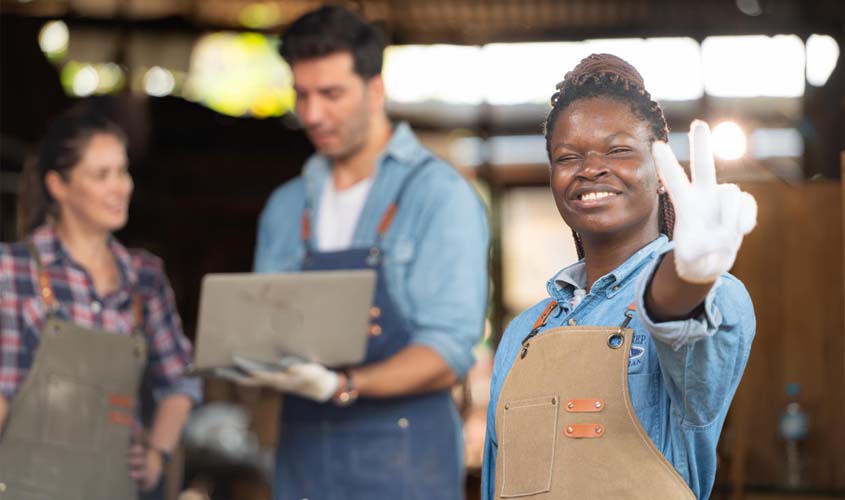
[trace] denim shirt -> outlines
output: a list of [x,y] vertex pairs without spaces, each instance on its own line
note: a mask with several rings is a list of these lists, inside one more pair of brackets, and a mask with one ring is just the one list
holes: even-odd
[[[376,242],[378,225],[389,205],[394,201],[405,178],[416,169],[423,168],[405,190],[390,228],[382,241],[383,267],[390,296],[413,329],[412,343],[427,346],[439,354],[459,378],[463,377],[474,362],[472,350],[482,333],[488,292],[487,263],[489,235],[485,208],[471,186],[452,168],[420,144],[407,124],[401,123],[396,128],[382,155],[378,159],[373,183],[353,235],[352,247],[368,247]],[[260,218],[254,264],[255,272],[276,272],[299,271],[305,251],[300,234],[301,216],[308,196],[312,223],[319,220],[319,199],[325,182],[331,174],[331,162],[324,156],[316,154],[307,161],[302,174],[276,189],[269,199]],[[315,231],[311,231],[312,245],[316,248]]]
[[[697,498],[708,498],[715,478],[717,442],[732,399],[746,364],[755,330],[755,320],[752,302],[743,284],[727,272],[719,278],[706,297],[702,313],[697,317],[685,320],[656,323],[648,317],[644,304],[645,289],[660,261],[658,257],[672,249],[672,243],[663,234],[630,257],[612,272],[598,279],[580,303],[573,308],[571,304],[575,288],[587,288],[584,260],[567,267],[547,283],[548,294],[559,304],[542,331],[570,324],[605,326],[619,326],[629,305],[636,301],[636,313],[628,326],[635,331],[628,366],[629,391],[637,417],[653,442],[689,485]],[[482,498],[490,500],[495,497],[494,493],[497,441],[495,418],[499,393],[525,336],[548,303],[547,298],[521,314],[510,323],[497,350],[491,384],[491,399],[488,409],[482,480]],[[638,487],[648,487],[647,477]]]

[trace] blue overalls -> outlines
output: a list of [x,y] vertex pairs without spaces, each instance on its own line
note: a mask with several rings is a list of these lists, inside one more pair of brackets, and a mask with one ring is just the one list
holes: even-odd
[[[282,411],[274,490],[274,500],[436,500],[455,500],[463,498],[462,445],[459,416],[449,390],[432,393],[387,399],[361,398],[349,407],[339,407],[330,402],[320,403],[290,395],[285,396]],[[375,243],[370,247],[331,252],[317,252],[310,245],[310,209],[307,201],[302,220],[302,239],[307,252],[301,270],[373,269],[378,273],[365,365],[391,357],[411,342],[412,326],[400,313],[389,296],[382,261],[382,244],[404,191],[421,166],[407,177],[381,221]]]

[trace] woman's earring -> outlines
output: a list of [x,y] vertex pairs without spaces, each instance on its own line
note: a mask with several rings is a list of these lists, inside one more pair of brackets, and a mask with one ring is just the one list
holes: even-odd
[[666,186],[661,183],[660,183],[657,190],[658,194],[660,194],[661,195],[666,193]]

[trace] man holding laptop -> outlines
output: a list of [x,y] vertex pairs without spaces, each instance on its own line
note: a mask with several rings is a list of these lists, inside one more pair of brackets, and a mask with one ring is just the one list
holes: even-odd
[[364,363],[335,371],[315,362],[288,363],[285,368],[267,369],[267,365],[237,359],[239,367],[252,375],[241,382],[274,388],[287,394],[282,411],[273,499],[390,499],[394,498],[455,499],[464,497],[460,418],[452,401],[450,388],[466,375],[473,362],[472,349],[482,333],[487,296],[488,231],[484,207],[466,180],[419,143],[406,123],[391,125],[385,110],[385,92],[381,72],[384,42],[380,33],[355,14],[338,7],[323,7],[296,20],[282,37],[281,54],[292,68],[297,96],[296,111],[317,152],[307,162],[301,175],[274,191],[260,218],[255,261],[256,272],[373,270],[375,283]]

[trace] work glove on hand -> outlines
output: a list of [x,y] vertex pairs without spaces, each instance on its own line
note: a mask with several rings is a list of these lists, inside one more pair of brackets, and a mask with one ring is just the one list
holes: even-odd
[[732,267],[744,235],[748,234],[756,225],[757,203],[751,195],[742,191],[734,184],[717,184],[714,161],[711,148],[709,127],[704,121],[694,120],[690,127],[691,171],[692,183],[687,177],[669,146],[665,142],[657,141],[652,145],[652,153],[658,172],[675,206],[674,249],[676,270],[679,277],[685,281],[698,284],[714,283],[718,277]]
[[319,402],[328,401],[335,393],[339,385],[338,375],[334,372],[319,364],[293,358],[282,358],[278,363],[262,363],[235,355],[232,360],[238,369],[220,369],[215,372],[218,376],[231,380],[243,386],[272,388],[281,392],[292,394]]

